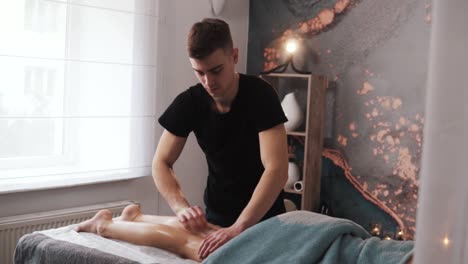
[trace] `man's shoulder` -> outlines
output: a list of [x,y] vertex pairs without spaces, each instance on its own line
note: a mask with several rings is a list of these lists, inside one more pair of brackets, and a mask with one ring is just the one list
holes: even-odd
[[201,83],[197,83],[197,84],[190,86],[187,90],[186,88],[186,92],[195,93],[199,93],[204,90],[204,89]]
[[197,100],[201,99],[203,94],[204,90],[203,86],[199,83],[196,84],[179,93],[178,97],[188,98]]
[[176,95],[171,105],[172,109],[184,109],[187,111],[192,111],[197,110],[198,112],[208,99],[207,99],[205,94],[206,92],[201,84],[196,84],[184,90]]
[[272,88],[270,84],[258,76],[252,75],[241,74],[241,84],[245,90],[248,90],[250,94],[251,93],[257,94],[260,95],[264,94],[266,92],[270,92]]
[[240,74],[241,77],[240,77],[246,85],[261,85],[263,86],[268,84],[267,82],[258,76],[254,75],[244,74]]

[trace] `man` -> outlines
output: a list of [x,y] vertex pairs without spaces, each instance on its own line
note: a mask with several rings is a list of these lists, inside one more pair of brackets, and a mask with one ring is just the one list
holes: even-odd
[[[160,139],[153,161],[153,176],[158,189],[187,230],[203,230],[209,222],[223,227],[205,238],[199,250],[199,257],[203,259],[216,249],[251,226],[262,220],[285,212],[282,195],[282,189],[287,179],[287,169],[288,163],[286,134],[283,123],[287,121],[275,92],[271,86],[257,77],[240,74],[234,70],[238,60],[238,49],[234,48],[228,24],[220,19],[205,19],[192,26],[188,38],[188,50],[190,63],[200,83],[179,94],[159,119],[160,123],[165,129]],[[191,131],[193,131],[201,148],[206,156],[209,172],[204,198],[206,206],[206,217],[200,206],[191,206],[184,196],[172,168],[180,154]]]

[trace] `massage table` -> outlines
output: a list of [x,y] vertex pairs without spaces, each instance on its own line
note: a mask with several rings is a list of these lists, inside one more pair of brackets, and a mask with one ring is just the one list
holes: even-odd
[[[295,263],[352,264],[356,263],[363,264],[377,263],[382,264],[403,264],[408,262],[411,258],[414,245],[413,241],[382,240],[376,237],[372,237],[364,228],[349,220],[337,218],[306,211],[293,211],[266,220],[248,229],[221,247],[209,256],[203,263],[210,264],[220,263],[224,264]],[[107,239],[91,233],[78,233],[74,231],[72,225],[60,228],[36,232],[23,236],[18,243],[15,254],[15,263],[30,264],[34,263],[38,264],[91,263],[97,264],[116,263],[153,263],[176,264],[195,264],[195,261],[180,258],[174,254],[158,248],[134,245],[121,241]]]

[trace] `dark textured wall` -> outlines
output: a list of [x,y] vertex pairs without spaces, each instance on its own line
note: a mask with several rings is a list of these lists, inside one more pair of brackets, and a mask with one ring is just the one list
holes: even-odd
[[290,0],[252,0],[250,6],[248,59],[247,72],[254,75],[284,62],[283,42],[291,35],[300,39],[301,49],[293,59],[298,68],[327,76],[334,83],[328,92],[327,117],[325,129],[326,145],[343,150],[352,168],[352,172],[362,185],[402,218],[406,225],[414,232],[423,125],[424,121],[424,101],[431,19],[431,2],[418,0],[343,0],[339,1],[319,0],[312,1]]

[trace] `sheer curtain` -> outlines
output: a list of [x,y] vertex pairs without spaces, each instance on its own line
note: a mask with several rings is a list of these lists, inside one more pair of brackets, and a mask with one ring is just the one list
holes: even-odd
[[151,160],[155,145],[155,100],[157,81],[156,53],[157,49],[158,0],[122,0],[118,1],[84,0],[1,0],[0,5],[0,192],[54,187],[129,178],[150,175]]
[[468,176],[466,167],[468,163],[467,152],[467,135],[468,113],[467,109],[468,71],[468,23],[467,19],[468,9],[468,0],[433,0],[433,20],[431,41],[429,75],[426,103],[426,120],[425,125],[419,206],[417,215],[415,253],[415,263],[419,264],[434,263],[468,263]]

